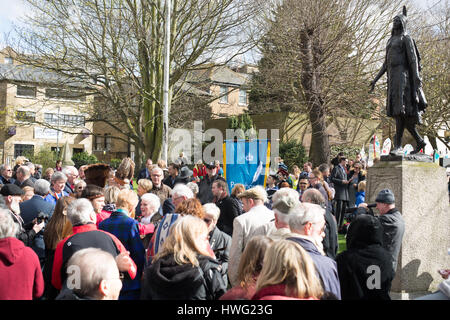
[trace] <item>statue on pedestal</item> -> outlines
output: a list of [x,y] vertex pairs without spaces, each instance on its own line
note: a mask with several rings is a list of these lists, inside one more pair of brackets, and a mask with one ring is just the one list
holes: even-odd
[[425,147],[426,143],[417,131],[416,124],[422,124],[422,115],[426,108],[427,104],[422,88],[422,80],[420,76],[421,65],[420,64],[420,56],[414,40],[406,33],[407,14],[406,7],[403,5],[403,13],[396,16],[393,20],[393,27],[391,37],[387,43],[385,60],[382,67],[370,85],[372,93],[376,83],[383,74],[387,71],[387,97],[386,108],[388,116],[396,119],[396,133],[394,137],[394,147],[389,154],[397,155],[402,153],[402,138],[405,127],[409,131],[416,141],[416,146],[412,154],[419,153],[421,149]]

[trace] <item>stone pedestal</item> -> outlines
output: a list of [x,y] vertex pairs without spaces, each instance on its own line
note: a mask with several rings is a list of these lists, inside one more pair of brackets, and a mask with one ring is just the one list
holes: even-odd
[[387,188],[392,190],[396,199],[396,206],[402,214],[405,224],[405,232],[400,253],[395,277],[392,283],[392,297],[406,299],[426,294],[437,290],[438,284],[443,280],[436,270],[444,268],[450,268],[450,257],[448,251],[450,247],[450,217],[448,187],[445,169],[434,163],[400,160],[402,161],[380,161],[368,169],[367,178],[366,203],[374,203],[376,196],[380,190]]

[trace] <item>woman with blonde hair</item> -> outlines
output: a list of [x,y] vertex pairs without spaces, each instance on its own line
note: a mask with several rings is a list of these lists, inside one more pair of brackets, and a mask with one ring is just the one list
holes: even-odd
[[289,240],[279,240],[270,246],[266,253],[263,263],[263,267],[256,284],[255,294],[251,300],[317,300],[322,297],[323,291],[320,279],[317,275],[314,263],[308,253],[298,244]]
[[239,261],[238,274],[238,279],[239,285],[236,286],[227,291],[219,300],[250,300],[255,293],[255,287],[257,279],[262,269],[264,257],[267,250],[273,242],[271,238],[259,235],[251,238],[247,244]]
[[176,220],[171,228],[171,232],[165,241],[162,249],[154,257],[150,266],[146,269],[143,282],[142,299],[163,300],[217,300],[226,291],[226,285],[223,280],[220,270],[220,265],[216,259],[209,253],[208,228],[204,221],[194,216],[185,216]]
[[30,186],[26,186],[21,189],[25,192],[24,193],[21,197],[22,198],[22,202],[26,201],[32,198],[34,194],[34,188]]
[[71,202],[75,200],[75,198],[70,196],[66,196],[58,199],[52,216],[45,227],[44,235],[45,251],[45,262],[43,272],[45,286],[44,297],[51,300],[55,299],[58,293],[58,290],[52,286],[51,281],[54,256],[57,244],[68,236],[72,234],[72,225],[67,217],[67,208]]
[[51,177],[54,173],[55,172],[53,168],[47,168],[44,173],[43,179],[44,179],[50,182],[51,181]]

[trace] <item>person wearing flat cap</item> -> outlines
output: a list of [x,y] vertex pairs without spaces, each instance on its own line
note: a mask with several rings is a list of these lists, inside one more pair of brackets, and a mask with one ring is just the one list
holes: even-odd
[[20,208],[19,203],[22,201],[21,196],[25,193],[21,188],[14,184],[6,184],[1,188],[0,193],[4,197],[5,204],[9,211],[14,222],[18,228],[17,238],[23,242],[27,246],[31,247],[36,236],[43,228],[45,224],[43,221],[38,224],[36,221],[36,219],[26,225],[20,214]]
[[264,204],[267,200],[267,194],[262,186],[256,186],[241,193],[238,197],[242,200],[244,213],[234,218],[233,223],[232,241],[230,251],[230,257],[228,269],[228,275],[231,285],[234,286],[238,285],[237,278],[237,271],[242,253],[247,243],[254,234],[255,230],[264,224],[268,223],[274,219],[274,212],[266,207]]
[[[390,189],[383,189],[378,194],[375,200],[377,209],[379,213],[379,220],[383,228],[383,246],[390,254],[392,258],[392,264],[394,272],[397,270],[398,257],[400,250],[405,229],[405,223],[399,210],[395,206],[395,197],[393,193]],[[368,205],[363,203],[359,205],[365,207]]]

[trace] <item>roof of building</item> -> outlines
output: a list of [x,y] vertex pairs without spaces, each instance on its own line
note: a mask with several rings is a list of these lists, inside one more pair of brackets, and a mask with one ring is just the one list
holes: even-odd
[[58,73],[31,66],[24,65],[0,64],[0,81],[4,80],[18,82],[36,83],[49,84],[61,86],[62,85],[74,87],[86,87],[86,83],[83,83],[79,81],[75,81],[71,78],[58,74]]
[[217,83],[233,85],[240,86],[247,84],[251,78],[251,74],[239,73],[232,70],[227,66],[212,66],[207,68],[198,70],[194,70],[189,73],[187,82],[188,81],[192,83],[199,82],[209,82],[209,81]]

